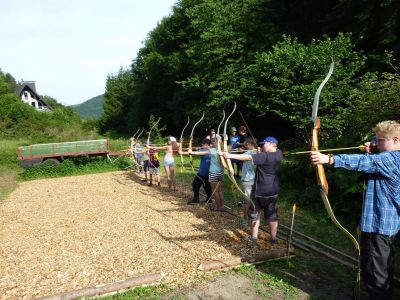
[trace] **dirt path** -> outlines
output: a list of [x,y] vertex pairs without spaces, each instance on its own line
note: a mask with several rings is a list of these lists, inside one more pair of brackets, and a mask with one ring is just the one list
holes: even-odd
[[225,258],[232,256],[241,256],[260,249],[250,249],[240,241],[247,234],[237,228],[235,219],[227,214],[211,212],[199,207],[187,206],[182,197],[162,188],[145,186],[125,172],[108,173],[24,182],[0,205],[0,299],[28,299],[116,281],[144,274],[162,272],[166,274],[164,281],[172,286],[184,287],[203,280],[212,275],[196,270],[200,263],[208,259]]

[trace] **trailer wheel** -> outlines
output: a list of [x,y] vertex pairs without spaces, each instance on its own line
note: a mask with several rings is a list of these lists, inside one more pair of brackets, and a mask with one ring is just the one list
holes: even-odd
[[42,164],[53,165],[59,165],[60,163],[60,161],[58,159],[54,158],[50,158],[45,160],[44,160]]

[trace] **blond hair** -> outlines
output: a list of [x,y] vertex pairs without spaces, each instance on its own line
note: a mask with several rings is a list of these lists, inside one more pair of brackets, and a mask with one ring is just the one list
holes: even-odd
[[388,139],[395,137],[400,137],[400,123],[399,123],[395,121],[383,121],[379,123],[378,123],[373,130],[376,134],[379,134]]

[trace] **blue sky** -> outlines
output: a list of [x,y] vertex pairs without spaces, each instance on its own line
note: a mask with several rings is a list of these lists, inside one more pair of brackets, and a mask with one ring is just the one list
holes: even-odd
[[107,75],[118,71],[120,67],[128,67],[136,55],[147,35],[163,17],[168,16],[177,0],[38,0],[0,0],[0,67],[2,71],[10,73],[17,80],[36,81],[37,92],[42,95],[49,95],[65,105],[77,104],[103,93]]

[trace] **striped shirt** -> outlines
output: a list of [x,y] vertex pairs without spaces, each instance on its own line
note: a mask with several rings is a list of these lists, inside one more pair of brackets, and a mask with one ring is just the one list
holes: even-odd
[[352,170],[361,171],[369,174],[367,190],[366,190],[363,204],[360,227],[362,232],[375,233],[391,236],[396,234],[400,228],[400,151],[387,151],[379,154],[369,155],[370,154],[334,155],[334,168],[344,168],[348,170]]

